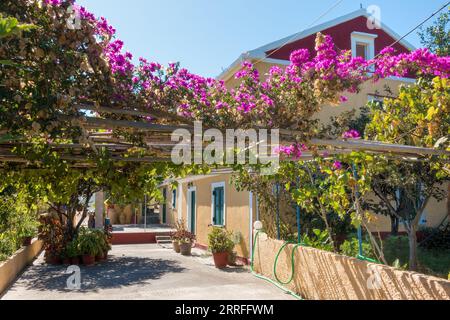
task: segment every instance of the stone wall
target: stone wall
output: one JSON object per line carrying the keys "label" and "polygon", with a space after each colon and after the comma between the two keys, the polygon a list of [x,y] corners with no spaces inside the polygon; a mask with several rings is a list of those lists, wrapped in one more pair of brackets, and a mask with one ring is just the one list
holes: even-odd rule
{"label": "stone wall", "polygon": [[[412,272],[401,271],[387,266],[374,264],[348,257],[311,248],[300,247],[295,252],[295,274],[292,283],[286,287],[299,294],[304,298],[310,300],[450,300],[450,281]],[[283,242],[270,239],[264,241],[263,239],[257,241],[255,253],[254,268],[256,272],[274,280],[273,268],[276,254],[282,246]],[[294,245],[289,245],[283,250],[278,261],[277,275],[280,280],[286,282],[291,274],[291,253]]]}
{"label": "stone wall", "polygon": [[41,251],[43,246],[42,241],[38,240],[34,240],[30,246],[24,247],[20,249],[11,257],[7,260],[0,263],[0,295],[7,289],[22,271],[25,267],[31,263]]}

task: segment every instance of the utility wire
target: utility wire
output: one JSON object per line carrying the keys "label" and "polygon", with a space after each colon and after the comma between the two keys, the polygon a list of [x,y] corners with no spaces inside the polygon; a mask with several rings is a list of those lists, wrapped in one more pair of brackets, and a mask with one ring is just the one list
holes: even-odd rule
{"label": "utility wire", "polygon": [[[388,48],[392,47],[404,39],[416,30],[422,26],[431,19],[435,16],[450,4],[450,1],[448,1],[448,2],[430,16],[427,18],[422,22],[416,26],[403,36],[399,39],[394,42],[390,45],[389,44]],[[378,55],[376,55],[374,59],[375,59],[380,56],[380,52]]]}

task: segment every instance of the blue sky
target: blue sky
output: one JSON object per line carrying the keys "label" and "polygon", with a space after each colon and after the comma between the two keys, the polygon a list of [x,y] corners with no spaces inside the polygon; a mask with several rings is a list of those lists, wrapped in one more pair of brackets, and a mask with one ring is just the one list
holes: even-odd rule
{"label": "blue sky", "polygon": [[[337,0],[213,0],[80,0],[76,1],[98,16],[105,16],[117,30],[118,37],[125,42],[125,49],[133,53],[136,59],[141,56],[164,64],[174,61],[178,61],[192,72],[205,76],[216,76],[233,62],[241,53],[303,30],[337,2]],[[370,0],[345,0],[317,23],[319,24],[359,9],[361,2],[365,8],[372,4],[380,6],[382,13],[382,21],[398,33],[403,35],[443,5],[447,0]],[[421,44],[415,32],[406,39],[418,48]]]}

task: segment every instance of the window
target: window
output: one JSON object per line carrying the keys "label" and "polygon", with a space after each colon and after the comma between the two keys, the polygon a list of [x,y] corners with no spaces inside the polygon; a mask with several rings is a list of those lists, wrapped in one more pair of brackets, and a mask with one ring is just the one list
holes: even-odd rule
{"label": "window", "polygon": [[353,32],[351,35],[351,43],[352,53],[353,57],[361,57],[367,60],[373,59],[375,56],[375,39],[379,36],[375,34],[371,34],[360,32]]}
{"label": "window", "polygon": [[368,60],[368,45],[364,43],[361,43],[357,42],[356,45],[356,57],[362,57],[363,59]]}
{"label": "window", "polygon": [[225,182],[218,183],[212,184],[212,199],[211,203],[212,211],[212,225],[217,226],[225,226]]}
{"label": "window", "polygon": [[176,209],[177,193],[177,189],[173,189],[172,194],[172,208],[175,209]]}

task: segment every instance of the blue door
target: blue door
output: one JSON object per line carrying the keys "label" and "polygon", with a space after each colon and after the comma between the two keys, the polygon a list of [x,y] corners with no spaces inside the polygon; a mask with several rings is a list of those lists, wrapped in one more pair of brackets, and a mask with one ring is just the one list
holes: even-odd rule
{"label": "blue door", "polygon": [[216,226],[223,226],[225,225],[224,216],[225,203],[224,202],[224,187],[220,186],[222,187],[215,187],[213,191],[213,224]]}

